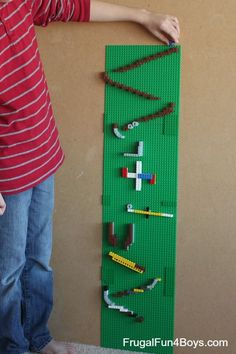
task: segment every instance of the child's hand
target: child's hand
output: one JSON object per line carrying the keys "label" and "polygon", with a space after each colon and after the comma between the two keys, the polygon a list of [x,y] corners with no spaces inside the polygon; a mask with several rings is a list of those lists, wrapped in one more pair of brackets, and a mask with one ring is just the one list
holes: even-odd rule
{"label": "child's hand", "polygon": [[6,204],[3,198],[1,192],[0,195],[0,216],[4,214],[6,208]]}
{"label": "child's hand", "polygon": [[142,12],[140,18],[140,24],[141,24],[148,29],[147,30],[162,41],[167,44],[169,44],[169,42],[174,41],[175,43],[179,43],[180,30],[179,23],[178,19],[177,18],[173,16],[160,14],[152,12],[145,10],[141,10]]}
{"label": "child's hand", "polygon": [[95,0],[91,0],[90,21],[130,21],[139,23],[155,36],[168,45],[171,42],[179,43],[179,38],[180,32],[179,23],[177,18],[173,16],[160,14],[149,11],[145,9],[135,8],[113,4],[111,4],[108,2],[104,2]]}

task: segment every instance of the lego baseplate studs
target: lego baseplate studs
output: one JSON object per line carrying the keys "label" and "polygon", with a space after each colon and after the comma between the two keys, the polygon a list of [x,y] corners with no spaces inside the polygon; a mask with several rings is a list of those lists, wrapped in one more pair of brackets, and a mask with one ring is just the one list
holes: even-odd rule
{"label": "lego baseplate studs", "polygon": [[180,68],[181,48],[170,43],[170,46],[147,45],[106,46],[106,64],[102,76],[105,83],[103,194],[104,198],[103,209],[102,278],[103,292],[103,300],[101,306],[101,345],[110,348],[160,354],[173,354],[173,347],[148,346],[144,348],[123,346],[123,338],[131,338],[135,340],[157,338],[174,340],[175,265],[176,261],[177,188],[178,156]]}

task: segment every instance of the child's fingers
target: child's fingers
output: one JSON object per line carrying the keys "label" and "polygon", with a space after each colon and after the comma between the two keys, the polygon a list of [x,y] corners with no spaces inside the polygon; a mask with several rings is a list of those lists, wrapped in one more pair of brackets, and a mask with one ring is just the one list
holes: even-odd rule
{"label": "child's fingers", "polygon": [[173,22],[169,21],[165,21],[161,27],[161,32],[171,40],[174,40],[177,44],[178,42],[179,36],[178,31],[174,26]]}
{"label": "child's fingers", "polygon": [[177,31],[178,36],[180,36],[180,28],[177,26],[173,24],[174,29]]}
{"label": "child's fingers", "polygon": [[174,41],[176,43],[180,42],[178,40],[179,37],[176,31],[177,30],[169,29],[165,30],[167,31],[161,31],[162,35],[166,37],[164,38],[168,38],[167,39],[168,44],[170,41]]}
{"label": "child's fingers", "polygon": [[0,206],[0,215],[1,217],[4,213],[6,208],[6,206]]}
{"label": "child's fingers", "polygon": [[176,42],[180,41],[179,40],[179,35],[178,31],[175,26],[171,23],[167,30],[167,34]]}
{"label": "child's fingers", "polygon": [[173,38],[176,43],[180,42],[179,41],[179,37],[178,33],[175,28],[171,29],[170,29],[168,34],[172,37],[172,40]]}
{"label": "child's fingers", "polygon": [[164,35],[166,34],[157,31],[153,33],[155,34],[154,35],[162,41],[163,43],[168,44],[169,44],[169,39]]}
{"label": "child's fingers", "polygon": [[152,12],[148,12],[148,14],[141,23],[152,33],[163,42],[167,44],[171,42],[179,43],[180,30],[179,26],[179,22],[177,18],[173,16],[153,13]]}
{"label": "child's fingers", "polygon": [[175,17],[171,16],[171,20],[177,24],[178,26],[179,24],[179,22],[177,17]]}
{"label": "child's fingers", "polygon": [[178,34],[179,36],[180,34],[180,28],[178,22],[177,22],[173,20],[172,23],[173,26],[176,30]]}
{"label": "child's fingers", "polygon": [[0,216],[4,214],[6,208],[6,204],[0,192]]}

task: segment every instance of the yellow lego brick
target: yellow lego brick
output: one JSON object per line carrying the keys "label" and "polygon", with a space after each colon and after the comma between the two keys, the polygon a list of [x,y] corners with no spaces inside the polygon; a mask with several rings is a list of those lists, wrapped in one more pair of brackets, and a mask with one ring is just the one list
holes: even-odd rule
{"label": "yellow lego brick", "polygon": [[134,288],[133,291],[139,293],[145,292],[143,291],[145,290],[141,289]]}
{"label": "yellow lego brick", "polygon": [[112,257],[112,260],[116,262],[137,272],[142,273],[143,273],[143,270],[137,267],[136,268],[136,263],[133,262],[113,252],[109,252],[108,255]]}

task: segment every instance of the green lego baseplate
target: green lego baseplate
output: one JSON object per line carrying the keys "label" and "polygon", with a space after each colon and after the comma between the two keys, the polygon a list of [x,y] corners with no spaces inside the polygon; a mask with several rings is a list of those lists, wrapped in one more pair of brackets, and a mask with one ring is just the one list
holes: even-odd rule
{"label": "green lego baseplate", "polygon": [[[149,94],[160,97],[160,100],[152,100],[118,88],[109,84],[105,84],[104,145],[103,208],[102,292],[101,319],[101,345],[105,347],[144,352],[166,354],[173,354],[173,347],[161,345],[150,341],[156,338],[163,340],[173,340],[174,336],[175,267],[176,261],[177,194],[179,115],[181,47],[177,46],[173,53],[145,62],[131,70],[120,72],[113,70],[150,56],[169,50],[170,46],[148,45],[108,45],[106,49],[106,62],[105,69],[110,79]],[[156,174],[156,184],[151,184],[149,180],[142,180],[141,191],[136,191],[134,178],[122,178],[122,168],[128,168],[128,172],[135,173],[137,160],[142,162],[142,174]],[[141,122],[132,129],[122,130],[127,123],[134,122],[139,118],[150,115],[167,107],[170,103],[174,103],[173,112],[164,116]],[[143,273],[136,272],[115,262],[108,256],[108,252],[113,252],[145,268]],[[133,312],[144,320],[139,321],[116,309],[109,308],[103,297],[104,287],[108,287],[110,301]],[[118,292],[146,286],[152,282],[154,278],[161,278],[152,289],[118,297],[111,296]],[[167,213],[174,217],[150,216],[127,212],[127,204],[131,204],[134,210]],[[124,249],[124,242],[127,237],[128,224],[135,224],[135,234],[133,243],[128,250]],[[114,222],[114,229],[118,242],[116,246],[109,245],[108,239],[109,223]],[[123,153],[136,153],[139,141],[143,142],[143,157],[125,157]],[[118,138],[114,133],[114,122],[119,133],[122,137]],[[134,339],[136,344],[124,342],[124,338]],[[136,346],[140,340],[145,340],[146,346]]]}

